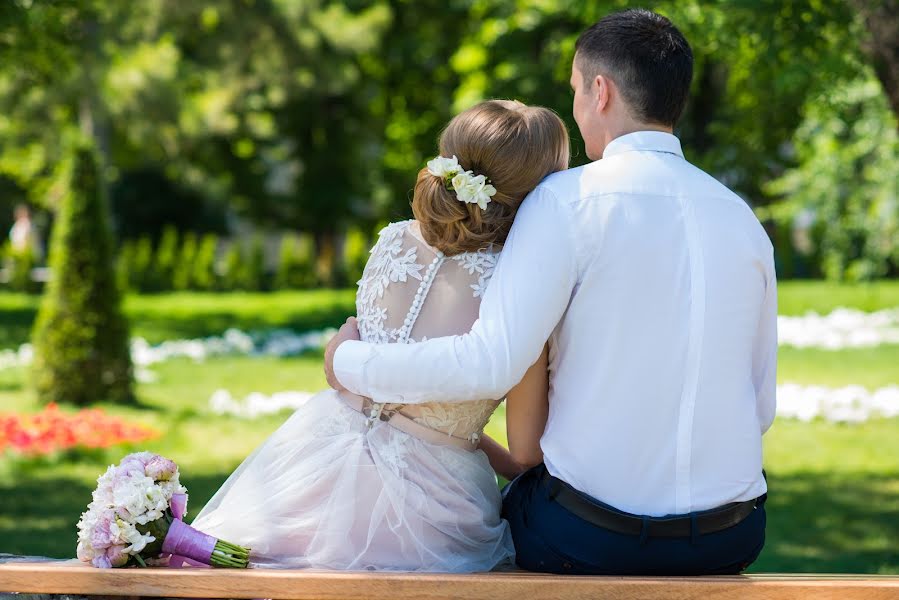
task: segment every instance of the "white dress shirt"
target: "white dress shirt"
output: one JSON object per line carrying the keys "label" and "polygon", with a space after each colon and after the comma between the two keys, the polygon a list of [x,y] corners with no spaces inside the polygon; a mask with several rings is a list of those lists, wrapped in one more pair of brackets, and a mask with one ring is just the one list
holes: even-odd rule
{"label": "white dress shirt", "polygon": [[549,417],[541,443],[548,472],[586,493],[625,512],[653,516],[689,513],[757,497],[767,490],[762,473],[762,436],[775,416],[776,326],[776,281],[771,243],[750,208],[729,189],[685,160],[678,139],[671,134],[645,131],[625,135],[610,143],[600,161],[549,176],[530,194],[521,207],[481,305],[479,318],[468,334],[409,345],[376,345],[352,341],[340,345],[335,357],[335,374],[350,391],[384,402],[410,403],[501,398],[517,383],[550,339],[550,376]]}

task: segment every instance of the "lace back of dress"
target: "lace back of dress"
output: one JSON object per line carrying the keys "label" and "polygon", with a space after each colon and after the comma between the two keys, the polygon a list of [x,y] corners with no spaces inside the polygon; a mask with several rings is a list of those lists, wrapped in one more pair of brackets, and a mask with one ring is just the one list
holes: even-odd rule
{"label": "lace back of dress", "polygon": [[[376,343],[412,343],[436,337],[465,334],[477,318],[481,298],[492,274],[498,254],[491,249],[448,257],[424,243],[414,220],[391,224],[383,230],[359,283],[357,310],[361,338],[365,341]],[[474,402],[409,405],[402,408],[404,414],[430,427],[460,437],[468,437],[479,432],[498,403],[492,400]]]}

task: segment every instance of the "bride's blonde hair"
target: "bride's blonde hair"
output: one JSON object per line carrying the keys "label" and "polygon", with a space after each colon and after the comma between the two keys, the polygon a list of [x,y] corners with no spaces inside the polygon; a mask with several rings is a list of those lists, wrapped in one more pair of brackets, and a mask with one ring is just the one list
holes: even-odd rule
{"label": "bride's blonde hair", "polygon": [[462,168],[487,177],[497,190],[484,210],[477,205],[459,201],[453,191],[447,189],[442,179],[433,175],[425,167],[419,172],[412,201],[413,214],[420,224],[422,235],[427,243],[450,256],[505,242],[517,211],[524,198],[548,174],[567,168],[570,150],[569,136],[564,121],[550,109],[507,100],[488,100],[480,103],[454,117],[441,134],[439,143],[440,157],[456,156]]}

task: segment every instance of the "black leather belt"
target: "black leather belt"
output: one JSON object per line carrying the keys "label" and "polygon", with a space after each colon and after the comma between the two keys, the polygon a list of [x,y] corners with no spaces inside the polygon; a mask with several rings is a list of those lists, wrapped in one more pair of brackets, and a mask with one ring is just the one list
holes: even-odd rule
{"label": "black leather belt", "polygon": [[[648,537],[691,537],[693,517],[687,516],[659,517],[643,517],[615,511],[598,504],[560,479],[554,477],[544,469],[541,482],[549,487],[550,498],[570,512],[582,519],[602,528],[619,533],[638,536],[644,535],[643,527],[645,520],[647,529],[645,533]],[[709,534],[735,526],[749,516],[758,507],[761,497],[748,501],[733,503],[694,515],[699,534]]]}

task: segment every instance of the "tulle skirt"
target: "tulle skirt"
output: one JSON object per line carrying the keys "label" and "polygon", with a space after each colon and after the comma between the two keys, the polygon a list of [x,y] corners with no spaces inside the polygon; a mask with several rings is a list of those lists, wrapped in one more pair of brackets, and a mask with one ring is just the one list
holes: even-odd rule
{"label": "tulle skirt", "polygon": [[494,474],[483,452],[425,442],[378,420],[369,429],[367,418],[344,403],[331,389],[312,397],[238,467],[192,523],[194,527],[216,537],[251,548],[251,566],[265,568],[313,568],[343,570],[386,570],[436,572],[469,572],[486,571],[513,563],[514,552],[508,523],[500,518],[501,499]]}

